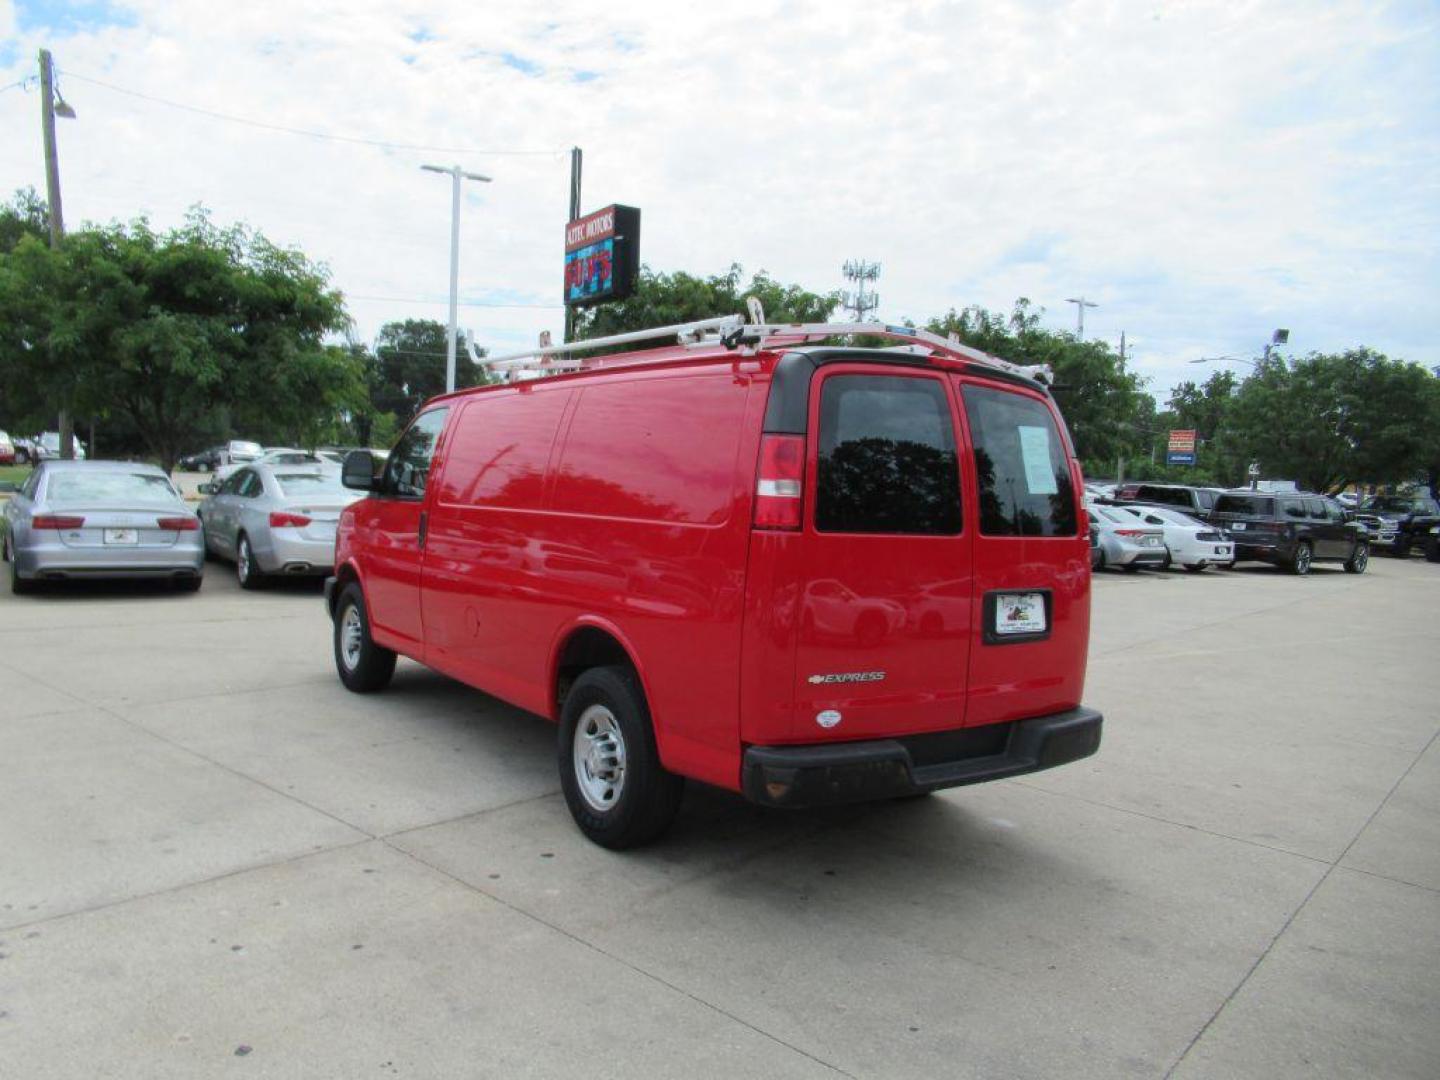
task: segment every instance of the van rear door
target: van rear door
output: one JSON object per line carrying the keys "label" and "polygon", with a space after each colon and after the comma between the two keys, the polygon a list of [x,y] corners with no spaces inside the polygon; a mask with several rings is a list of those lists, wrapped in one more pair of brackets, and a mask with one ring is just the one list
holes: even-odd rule
{"label": "van rear door", "polygon": [[975,643],[970,665],[967,727],[1062,712],[1080,704],[1088,647],[1090,578],[1088,541],[1077,496],[1080,477],[1056,411],[1042,393],[964,376],[951,376],[960,397],[971,454],[964,455],[965,487],[975,495],[974,563]]}
{"label": "van rear door", "polygon": [[793,738],[797,741],[871,738],[952,728],[963,724],[972,620],[971,525],[963,516],[954,393],[941,373],[841,362],[822,366],[811,380],[807,442],[806,511],[801,539]]}

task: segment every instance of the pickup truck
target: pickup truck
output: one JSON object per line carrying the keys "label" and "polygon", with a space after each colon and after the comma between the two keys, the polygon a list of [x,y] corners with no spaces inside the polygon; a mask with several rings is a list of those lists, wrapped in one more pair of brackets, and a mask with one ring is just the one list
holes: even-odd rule
{"label": "pickup truck", "polygon": [[1356,517],[1369,531],[1372,548],[1401,557],[1407,556],[1412,549],[1422,549],[1434,561],[1440,560],[1440,553],[1436,552],[1436,535],[1431,530],[1440,525],[1440,502],[1430,496],[1418,495],[1375,496],[1365,501],[1356,511]]}

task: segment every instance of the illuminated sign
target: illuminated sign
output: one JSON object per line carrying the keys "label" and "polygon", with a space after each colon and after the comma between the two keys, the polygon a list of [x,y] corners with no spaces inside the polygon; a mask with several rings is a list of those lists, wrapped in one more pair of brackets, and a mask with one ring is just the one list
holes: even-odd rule
{"label": "illuminated sign", "polygon": [[564,304],[571,306],[582,306],[626,297],[632,293],[639,266],[640,210],[632,207],[613,205],[567,223],[565,235],[565,263]]}

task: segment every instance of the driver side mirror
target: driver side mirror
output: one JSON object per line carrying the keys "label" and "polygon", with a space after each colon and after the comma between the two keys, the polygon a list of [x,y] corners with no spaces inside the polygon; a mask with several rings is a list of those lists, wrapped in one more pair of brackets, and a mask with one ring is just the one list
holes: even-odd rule
{"label": "driver side mirror", "polygon": [[343,487],[364,491],[379,490],[377,458],[368,450],[360,449],[348,452],[343,460],[341,478]]}

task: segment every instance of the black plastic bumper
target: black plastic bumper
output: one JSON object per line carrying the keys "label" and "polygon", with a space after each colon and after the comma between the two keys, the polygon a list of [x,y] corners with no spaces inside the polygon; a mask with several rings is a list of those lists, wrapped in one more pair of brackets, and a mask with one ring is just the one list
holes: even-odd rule
{"label": "black plastic bumper", "polygon": [[1099,748],[1103,718],[1099,712],[1084,707],[1057,714],[995,725],[893,739],[816,745],[748,748],[744,754],[742,783],[745,795],[753,801],[768,806],[801,807],[871,801],[1000,779],[1050,768],[1092,755]]}

